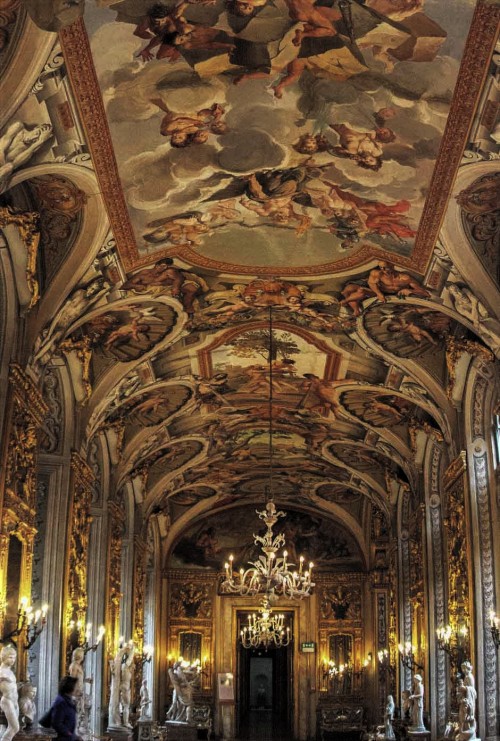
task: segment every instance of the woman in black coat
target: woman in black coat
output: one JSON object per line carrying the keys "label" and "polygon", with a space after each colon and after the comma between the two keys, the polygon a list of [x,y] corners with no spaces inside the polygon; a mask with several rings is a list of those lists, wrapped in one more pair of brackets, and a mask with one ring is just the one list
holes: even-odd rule
{"label": "woman in black coat", "polygon": [[50,725],[57,733],[57,741],[81,741],[81,737],[76,734],[77,716],[76,702],[74,697],[74,693],[78,680],[76,677],[64,676],[59,685],[58,694],[51,707],[50,714]]}

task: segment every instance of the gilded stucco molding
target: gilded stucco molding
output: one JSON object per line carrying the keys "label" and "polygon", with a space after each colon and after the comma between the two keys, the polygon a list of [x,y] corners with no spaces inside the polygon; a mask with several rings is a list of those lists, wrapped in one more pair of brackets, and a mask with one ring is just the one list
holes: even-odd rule
{"label": "gilded stucco molding", "polygon": [[[90,528],[92,520],[90,512],[93,490],[94,474],[84,459],[77,452],[72,452],[70,464],[73,479],[71,511],[69,519],[70,526],[69,535],[69,549],[67,563],[66,617],[66,622],[63,628],[67,630],[71,620],[80,625],[76,629],[77,636],[71,633],[72,638],[78,637],[79,644],[83,642],[88,602],[87,581]],[[68,653],[71,648],[67,646]]]}
{"label": "gilded stucco molding", "polygon": [[36,532],[35,524],[36,508],[36,481],[38,457],[38,434],[48,409],[33,381],[26,375],[19,365],[13,363],[9,369],[9,387],[12,398],[11,422],[6,457],[3,505],[1,515],[0,544],[0,631],[3,626],[3,611],[6,598],[9,546],[11,535],[16,537],[22,542],[22,550],[19,588],[21,596],[30,597],[34,539]]}
{"label": "gilded stucco molding", "polygon": [[26,248],[26,265],[25,270],[26,280],[31,297],[29,304],[27,308],[30,309],[38,302],[40,296],[37,278],[37,258],[40,239],[39,216],[38,212],[24,212],[9,206],[0,206],[0,230],[12,224],[17,227],[20,237]]}

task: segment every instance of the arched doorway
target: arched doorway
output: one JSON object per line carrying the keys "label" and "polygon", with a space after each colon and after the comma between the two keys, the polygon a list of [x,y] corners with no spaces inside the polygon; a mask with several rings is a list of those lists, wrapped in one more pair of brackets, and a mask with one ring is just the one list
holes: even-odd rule
{"label": "arched doorway", "polygon": [[[247,649],[238,641],[237,662],[237,726],[238,738],[265,741],[285,739],[289,741],[293,736],[293,641],[286,647],[253,648]],[[238,612],[238,635],[248,616],[246,612]],[[286,622],[291,627],[293,635],[292,614],[288,613]]]}

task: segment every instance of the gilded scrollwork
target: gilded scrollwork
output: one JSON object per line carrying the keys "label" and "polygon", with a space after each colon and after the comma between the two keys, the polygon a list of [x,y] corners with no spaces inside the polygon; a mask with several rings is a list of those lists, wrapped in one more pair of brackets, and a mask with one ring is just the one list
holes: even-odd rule
{"label": "gilded scrollwork", "polygon": [[40,239],[39,216],[39,212],[25,212],[10,206],[0,206],[0,228],[4,228],[9,225],[13,225],[17,227],[21,238],[26,248],[27,253],[26,268],[26,279],[30,293],[31,298],[28,308],[32,308],[39,300],[39,285],[36,277],[37,273],[37,256]]}
{"label": "gilded scrollwork", "polygon": [[92,520],[90,512],[92,498],[94,474],[88,465],[78,453],[73,452],[71,458],[71,468],[73,481],[69,539],[69,550],[67,564],[66,626],[73,620],[77,625],[81,625],[81,633],[78,637],[83,643],[83,632],[86,619],[87,603],[87,577],[90,525]]}
{"label": "gilded scrollwork", "polygon": [[480,358],[484,362],[489,362],[493,361],[494,357],[493,353],[487,348],[475,341],[466,339],[459,339],[450,335],[446,340],[446,363],[448,374],[448,380],[447,395],[449,399],[452,399],[453,392],[456,380],[456,366],[458,361],[463,354],[467,353],[476,358]]}
{"label": "gilded scrollwork", "polygon": [[10,535],[16,535],[22,544],[22,559],[19,588],[22,595],[28,597],[31,592],[31,578],[34,537],[36,533],[35,523],[36,507],[36,478],[38,455],[38,435],[48,410],[34,383],[17,364],[12,364],[9,371],[9,388],[12,399],[9,439],[5,467],[5,486],[0,533],[0,604],[5,605],[7,569]]}
{"label": "gilded scrollwork", "polygon": [[212,617],[212,600],[209,586],[192,582],[185,584],[176,583],[172,586],[171,597],[171,607],[172,617],[183,618],[201,618],[208,619]]}
{"label": "gilded scrollwork", "polygon": [[81,339],[75,340],[71,338],[63,341],[59,347],[66,354],[74,353],[78,362],[81,364],[81,381],[83,389],[83,397],[79,404],[83,405],[88,401],[92,393],[92,387],[90,377],[90,368],[92,356],[91,341],[90,337],[85,335]]}
{"label": "gilded scrollwork", "polygon": [[107,609],[106,624],[107,647],[109,651],[114,650],[119,633],[120,605],[122,595],[121,588],[121,569],[122,545],[125,526],[125,513],[117,497],[115,499],[108,501],[109,532],[108,537],[109,548],[108,555]]}

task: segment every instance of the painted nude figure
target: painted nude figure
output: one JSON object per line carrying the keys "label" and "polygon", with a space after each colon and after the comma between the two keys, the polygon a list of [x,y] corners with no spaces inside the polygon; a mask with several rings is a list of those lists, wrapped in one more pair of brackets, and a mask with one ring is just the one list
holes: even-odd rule
{"label": "painted nude figure", "polygon": [[[159,47],[156,55],[156,59],[167,59],[174,61],[179,58],[180,54],[176,47],[186,36],[193,32],[194,26],[186,20],[184,13],[190,3],[182,0],[172,7],[160,2],[151,6],[134,30],[134,35],[150,42],[136,55],[144,61],[149,61],[153,59],[153,49]],[[214,0],[198,0],[199,4],[213,4]]]}
{"label": "painted nude figure", "polygon": [[392,130],[386,127],[382,127],[366,132],[358,131],[350,128],[344,124],[334,124],[329,127],[338,133],[340,139],[338,147],[333,147],[331,152],[353,159],[359,167],[376,171],[382,166],[383,149],[381,145],[395,141],[395,136]]}
{"label": "painted nude figure", "polygon": [[411,276],[407,273],[398,271],[389,263],[380,261],[377,268],[372,269],[368,277],[366,287],[355,283],[349,283],[340,291],[344,297],[339,304],[350,306],[355,316],[359,316],[361,312],[361,303],[368,298],[375,297],[385,304],[387,295],[394,295],[405,297],[412,295],[424,298],[430,298],[430,293],[425,289]]}
{"label": "painted nude figure", "polygon": [[196,297],[209,289],[204,280],[193,274],[174,267],[172,258],[163,258],[156,263],[154,267],[140,270],[128,279],[122,286],[122,290],[131,290],[141,293],[146,291],[152,287],[165,288],[170,288],[172,296],[180,299],[187,313],[193,313],[193,304]]}
{"label": "painted nude figure", "polygon": [[173,147],[181,148],[196,144],[201,144],[207,141],[210,134],[220,135],[228,132],[228,127],[222,120],[224,113],[224,108],[216,103],[209,108],[200,109],[197,113],[187,115],[175,113],[169,109],[161,98],[157,98],[150,101],[165,113],[160,126],[161,136],[170,136],[170,142]]}

